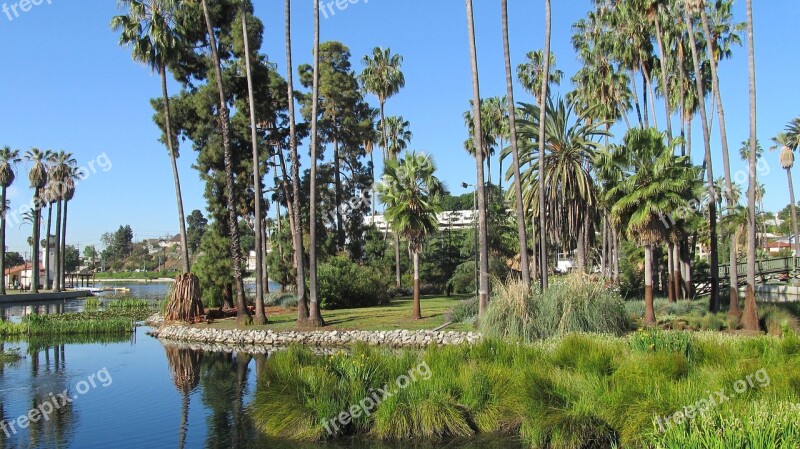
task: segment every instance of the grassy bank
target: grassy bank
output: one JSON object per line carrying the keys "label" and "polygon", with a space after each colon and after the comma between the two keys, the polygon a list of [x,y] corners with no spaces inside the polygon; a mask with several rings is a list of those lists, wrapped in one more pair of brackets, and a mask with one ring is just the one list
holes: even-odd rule
{"label": "grassy bank", "polygon": [[98,280],[152,280],[162,278],[175,278],[180,272],[164,271],[161,272],[102,272],[96,273],[95,278]]}
{"label": "grassy bank", "polygon": [[[363,433],[386,440],[435,439],[497,433],[519,435],[531,448],[673,448],[686,447],[759,449],[800,447],[800,409],[795,405],[800,399],[800,338],[793,334],[781,339],[767,336],[753,338],[704,333],[641,331],[622,338],[577,334],[524,346],[487,340],[473,347],[430,348],[424,352],[391,352],[359,346],[349,353],[320,358],[300,347],[273,355],[260,377],[252,410],[256,425],[267,435],[298,440],[315,441]],[[393,395],[377,402],[368,413],[351,413],[386,385]],[[419,375],[403,389],[395,382],[424,363],[428,376]],[[694,408],[693,419],[678,419],[677,412],[684,412]],[[717,399],[716,392],[725,392],[729,400]],[[346,416],[344,420],[330,421],[338,416]],[[710,396],[720,403],[711,405]]]}

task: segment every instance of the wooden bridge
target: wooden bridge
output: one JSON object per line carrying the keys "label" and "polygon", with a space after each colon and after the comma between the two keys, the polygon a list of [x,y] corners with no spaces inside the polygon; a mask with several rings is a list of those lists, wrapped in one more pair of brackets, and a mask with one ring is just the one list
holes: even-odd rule
{"label": "wooden bridge", "polygon": [[[788,282],[792,278],[800,279],[800,257],[785,257],[781,258],[762,259],[756,262],[756,281],[763,284],[772,281]],[[695,292],[697,297],[710,295],[711,290],[710,272],[707,269],[694,274]],[[731,268],[730,264],[719,264],[719,284],[720,288],[729,287]],[[738,282],[738,286],[746,285],[747,269],[747,262],[737,263],[736,270]]]}

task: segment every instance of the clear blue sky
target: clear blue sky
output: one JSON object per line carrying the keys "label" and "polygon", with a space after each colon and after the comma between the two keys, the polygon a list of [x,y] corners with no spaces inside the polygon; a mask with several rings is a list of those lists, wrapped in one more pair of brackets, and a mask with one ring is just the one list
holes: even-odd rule
{"label": "clear blue sky", "polygon": [[[158,142],[149,99],[160,94],[158,78],[145,67],[132,62],[129,50],[117,46],[117,37],[107,25],[116,12],[115,1],[43,0],[42,4],[10,18],[0,10],[0,52],[4,62],[0,75],[0,144],[24,150],[34,146],[72,152],[85,169],[95,160],[90,177],[81,183],[70,207],[69,244],[100,244],[100,234],[130,223],[138,240],[177,233],[172,178],[166,150]],[[405,57],[406,88],[386,105],[388,115],[402,115],[411,122],[414,139],[410,148],[432,152],[440,167],[440,176],[455,193],[462,193],[461,182],[474,180],[475,161],[462,149],[466,133],[462,116],[472,95],[464,2],[453,0],[360,0],[322,21],[322,40],[340,40],[351,48],[356,71],[361,69],[360,58],[375,46],[387,46]],[[754,1],[759,101],[759,137],[763,145],[792,118],[799,115],[800,92],[793,87],[798,49],[788,38],[800,17],[800,3],[795,0]],[[486,97],[505,94],[500,27],[499,1],[475,0],[482,94]],[[746,169],[738,160],[739,143],[748,137],[747,61],[745,48],[736,48],[733,61],[722,62],[721,77],[735,172]],[[522,62],[525,52],[543,47],[543,0],[510,0],[512,65]],[[571,25],[589,11],[589,0],[553,1],[553,49],[558,57],[558,67],[570,77],[580,68],[570,44]],[[282,0],[254,0],[256,13],[267,27],[263,50],[285,74]],[[296,65],[311,61],[311,1],[294,1],[294,55]],[[187,144],[182,149],[180,163],[186,212],[204,208],[203,189],[197,172],[190,168],[196,155]],[[761,179],[767,185],[766,208],[775,211],[789,203],[785,173],[779,168],[777,152],[765,152],[770,173]],[[31,199],[24,163],[10,192],[11,210],[16,211]],[[30,225],[9,225],[8,249],[25,253]],[[738,0],[735,7],[736,20],[745,21],[744,0]],[[699,122],[695,123],[695,148],[700,148]],[[517,101],[532,101],[518,88]],[[714,150],[720,153],[715,118]],[[572,88],[567,80],[559,90],[563,95]],[[715,160],[717,176],[722,176],[721,160]],[[663,128],[663,105],[656,107]],[[18,0],[0,0],[10,7]]]}

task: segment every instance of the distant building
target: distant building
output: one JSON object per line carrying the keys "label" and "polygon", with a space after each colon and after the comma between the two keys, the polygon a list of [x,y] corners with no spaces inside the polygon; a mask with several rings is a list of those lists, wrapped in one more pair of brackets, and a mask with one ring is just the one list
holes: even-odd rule
{"label": "distant building", "polygon": [[[10,268],[5,270],[3,282],[4,281],[7,288],[14,289],[20,288],[30,289],[32,277],[32,268],[33,266],[30,262],[25,264]],[[45,272],[44,267],[40,264],[40,282],[44,281]]]}
{"label": "distant building", "polygon": [[179,233],[173,237],[168,239],[161,239],[159,242],[159,247],[169,249],[176,247],[180,247],[181,243],[181,238]]}
{"label": "distant building", "polygon": [[[475,224],[475,211],[471,210],[462,210],[458,211],[447,211],[437,214],[440,230],[456,230],[471,229]],[[379,231],[384,232],[390,229],[384,215],[374,215],[374,224]],[[373,217],[369,216],[365,218],[365,224],[372,224]]]}

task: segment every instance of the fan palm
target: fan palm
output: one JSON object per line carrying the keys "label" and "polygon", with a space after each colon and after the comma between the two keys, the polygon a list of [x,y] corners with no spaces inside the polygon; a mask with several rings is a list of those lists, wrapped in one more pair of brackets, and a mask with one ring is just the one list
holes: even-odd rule
{"label": "fan palm", "polygon": [[[0,214],[0,273],[5,274],[5,242],[6,220],[7,207],[6,206],[7,190],[13,183],[15,179],[15,167],[21,160],[19,150],[12,150],[10,147],[6,146],[0,149],[0,205],[4,206]],[[5,295],[6,293],[4,281],[0,281],[0,295]]]}
{"label": "fan palm", "polygon": [[62,266],[63,257],[62,248],[62,214],[66,190],[65,182],[71,171],[71,167],[77,164],[71,153],[61,151],[53,155],[52,162],[52,167],[49,174],[49,179],[51,187],[49,191],[56,203],[56,218],[55,241],[55,265],[53,290],[57,292],[61,291],[63,283]]}
{"label": "fan palm", "polygon": [[[522,86],[529,94],[533,95],[537,102],[541,102],[542,83],[545,77],[545,73],[544,54],[542,50],[535,50],[527,53],[525,62],[517,66],[517,76]],[[550,72],[547,77],[549,85],[559,86],[564,76],[564,72],[553,68],[556,66],[556,55],[550,52],[549,61]]]}
{"label": "fan palm", "polygon": [[410,130],[410,123],[401,116],[391,116],[386,118],[383,122],[378,124],[378,130],[381,135],[386,137],[387,146],[388,159],[392,160],[396,160],[398,154],[405,151],[414,134]]}
{"label": "fan palm", "polygon": [[32,250],[32,275],[30,287],[32,293],[38,293],[39,287],[39,275],[40,259],[39,254],[41,209],[43,201],[41,194],[43,188],[47,185],[48,175],[46,164],[52,157],[52,152],[48,150],[41,150],[37,148],[33,148],[25,152],[24,159],[32,164],[28,174],[31,188],[34,188],[34,206],[32,212],[33,217]]}
{"label": "fan palm", "polygon": [[[539,207],[541,219],[539,223],[540,265],[540,285],[542,292],[548,288],[547,253],[546,227],[543,218],[547,216],[546,205],[545,189],[539,189]],[[552,19],[551,0],[545,0],[545,45],[543,58],[544,64],[543,72],[546,74],[548,79],[551,71],[550,63],[551,45]],[[538,165],[539,169],[542,173],[546,173],[545,146],[546,131],[545,127],[540,127],[538,138],[539,150]],[[549,95],[549,83],[541,82],[541,93],[537,103],[540,109],[539,123],[544,123],[546,120],[546,111],[547,107],[545,102]]]}
{"label": "fan palm", "polygon": [[669,223],[664,217],[671,217],[692,199],[697,188],[699,171],[691,165],[689,158],[673,156],[673,147],[664,144],[665,135],[653,129],[633,129],[626,134],[623,147],[616,148],[615,156],[624,168],[623,181],[610,189],[609,196],[618,198],[611,210],[612,219],[617,226],[621,225],[626,235],[645,247],[645,301],[646,305],[645,322],[649,325],[655,325],[655,315],[653,305],[653,256],[654,246],[664,242],[671,238]]}
{"label": "fan palm", "polygon": [[320,327],[324,325],[324,321],[320,313],[317,282],[317,169],[318,124],[320,89],[320,32],[319,3],[314,1],[314,12],[313,71],[312,94],[311,137],[310,197],[309,218],[310,245],[309,250],[309,297],[310,301],[309,314],[306,324],[315,327]]}
{"label": "fan palm", "polygon": [[747,245],[747,285],[743,323],[748,330],[759,330],[759,324],[755,294],[756,241],[757,213],[756,209],[758,182],[755,171],[758,159],[757,123],[755,62],[754,45],[754,28],[753,23],[752,0],[746,0],[747,21],[746,25],[748,46],[748,59],[750,135],[749,139],[750,147],[749,155],[748,222]]}
{"label": "fan palm", "polygon": [[[405,85],[405,79],[401,67],[403,60],[402,55],[392,54],[389,48],[373,48],[372,56],[365,56],[362,61],[366,65],[360,76],[361,82],[365,90],[377,96],[379,103],[381,118],[380,130],[388,130],[385,115],[385,104],[387,100],[398,93]],[[388,159],[390,155],[388,143],[389,138],[387,134],[382,133],[382,140],[384,152],[384,160]]]}
{"label": "fan palm", "polygon": [[791,209],[792,227],[795,244],[795,254],[800,256],[800,242],[798,230],[798,221],[793,183],[793,179],[791,171],[794,165],[795,159],[794,152],[798,146],[797,134],[793,134],[790,126],[787,132],[780,133],[771,140],[776,144],[773,150],[780,150],[779,160],[781,167],[786,170],[788,183]]}
{"label": "fan palm", "polygon": [[395,234],[401,235],[408,240],[409,249],[413,256],[414,276],[414,294],[412,318],[416,320],[421,319],[419,273],[419,256],[426,238],[438,228],[437,213],[441,211],[439,203],[443,192],[442,184],[435,175],[436,168],[432,159],[425,153],[407,153],[401,161],[392,160],[387,163],[383,180],[379,187],[381,201],[387,205],[385,216]]}
{"label": "fan palm", "polygon": [[159,74],[161,82],[165,124],[163,140],[166,144],[170,158],[176,195],[184,273],[190,272],[190,264],[180,180],[177,164],[179,155],[178,142],[171,127],[171,114],[166,75],[167,66],[176,60],[180,49],[183,45],[181,34],[175,24],[175,17],[181,7],[181,2],[177,0],[119,0],[119,4],[127,11],[127,15],[118,15],[111,20],[111,27],[120,33],[119,45],[132,47],[132,56],[135,61],[143,63]]}
{"label": "fan palm", "polygon": [[76,189],[76,181],[80,180],[84,175],[81,169],[77,167],[77,162],[73,159],[69,165],[64,178],[63,200],[64,204],[61,243],[61,258],[60,262],[62,289],[66,288],[65,268],[66,246],[66,233],[68,218],[68,207],[69,203],[74,197]]}

